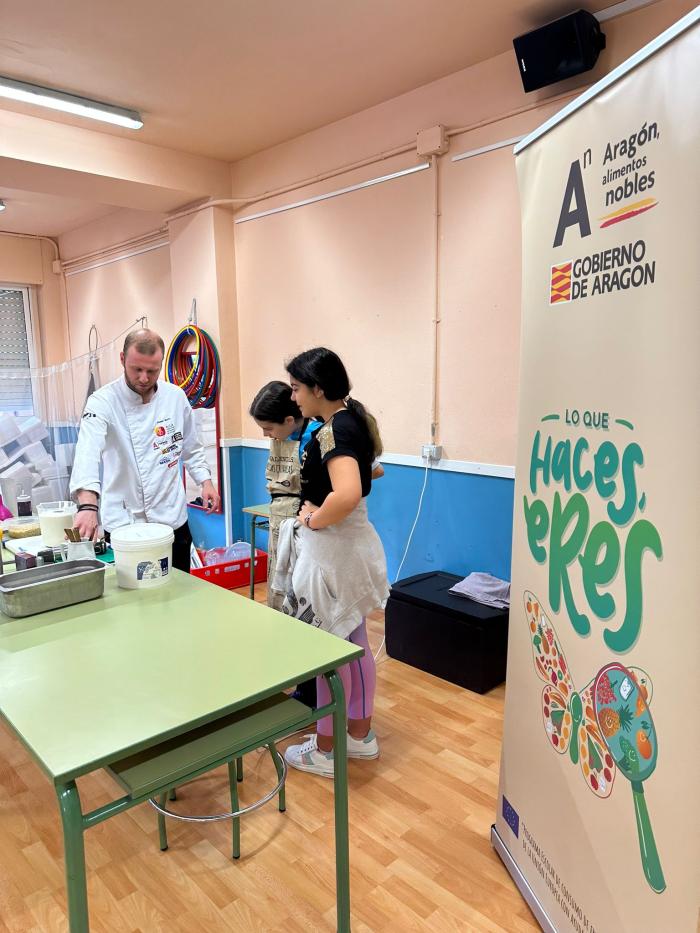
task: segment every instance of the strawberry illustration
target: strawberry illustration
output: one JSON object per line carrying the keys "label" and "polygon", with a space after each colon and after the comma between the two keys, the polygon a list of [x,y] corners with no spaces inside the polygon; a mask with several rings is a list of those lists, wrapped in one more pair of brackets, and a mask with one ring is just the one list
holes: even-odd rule
{"label": "strawberry illustration", "polygon": [[600,704],[606,704],[615,702],[616,698],[611,682],[607,673],[606,672],[599,680],[597,688],[597,699]]}

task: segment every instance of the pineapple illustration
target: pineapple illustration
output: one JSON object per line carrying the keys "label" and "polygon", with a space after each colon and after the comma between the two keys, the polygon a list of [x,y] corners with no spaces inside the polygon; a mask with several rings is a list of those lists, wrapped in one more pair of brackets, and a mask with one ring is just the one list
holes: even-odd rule
{"label": "pineapple illustration", "polygon": [[618,732],[620,727],[620,719],[618,714],[613,708],[605,707],[600,712],[598,717],[600,726],[603,733],[608,739]]}
{"label": "pineapple illustration", "polygon": [[617,710],[610,707],[603,708],[599,714],[599,722],[604,735],[608,738],[612,737],[621,729],[625,732],[629,731],[633,719],[633,715],[627,706],[620,706]]}

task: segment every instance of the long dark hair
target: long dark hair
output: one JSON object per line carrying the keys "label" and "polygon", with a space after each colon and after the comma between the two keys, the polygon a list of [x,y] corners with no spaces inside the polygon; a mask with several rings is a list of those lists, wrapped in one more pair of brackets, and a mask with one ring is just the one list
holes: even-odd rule
{"label": "long dark hair", "polygon": [[287,417],[291,416],[296,420],[302,419],[301,411],[291,397],[292,391],[289,385],[281,381],[271,381],[261,388],[250,405],[249,413],[255,420],[279,424],[283,424]]}
{"label": "long dark hair", "polygon": [[332,401],[344,400],[347,408],[364,428],[375,458],[381,455],[383,447],[377,422],[373,415],[358,401],[349,396],[351,385],[346,369],[339,356],[333,351],[323,347],[318,347],[302,352],[286,363],[286,370],[297,381],[311,388],[317,386],[322,389],[327,400]]}

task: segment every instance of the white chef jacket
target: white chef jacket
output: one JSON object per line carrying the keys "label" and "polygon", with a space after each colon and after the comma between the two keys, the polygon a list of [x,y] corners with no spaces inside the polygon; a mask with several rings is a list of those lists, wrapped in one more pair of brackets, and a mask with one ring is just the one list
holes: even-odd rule
{"label": "white chef jacket", "polygon": [[70,483],[72,497],[80,489],[95,491],[101,497],[100,506],[103,527],[109,532],[131,521],[124,502],[136,521],[158,522],[177,529],[187,521],[187,503],[180,467],[181,462],[198,485],[212,477],[197,432],[193,412],[183,390],[172,384],[158,380],[156,392],[148,403],[143,402],[141,396],[130,390],[123,376],[94,392],[88,399],[81,421]]}

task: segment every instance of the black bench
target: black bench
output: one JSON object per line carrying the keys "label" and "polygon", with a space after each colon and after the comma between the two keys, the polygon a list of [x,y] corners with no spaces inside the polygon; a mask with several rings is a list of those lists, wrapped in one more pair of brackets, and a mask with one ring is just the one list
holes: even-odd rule
{"label": "black bench", "polygon": [[386,649],[389,656],[475,692],[483,694],[505,680],[509,610],[496,609],[448,592],[462,578],[443,572],[431,572],[413,576],[397,582],[392,587],[385,614]]}

